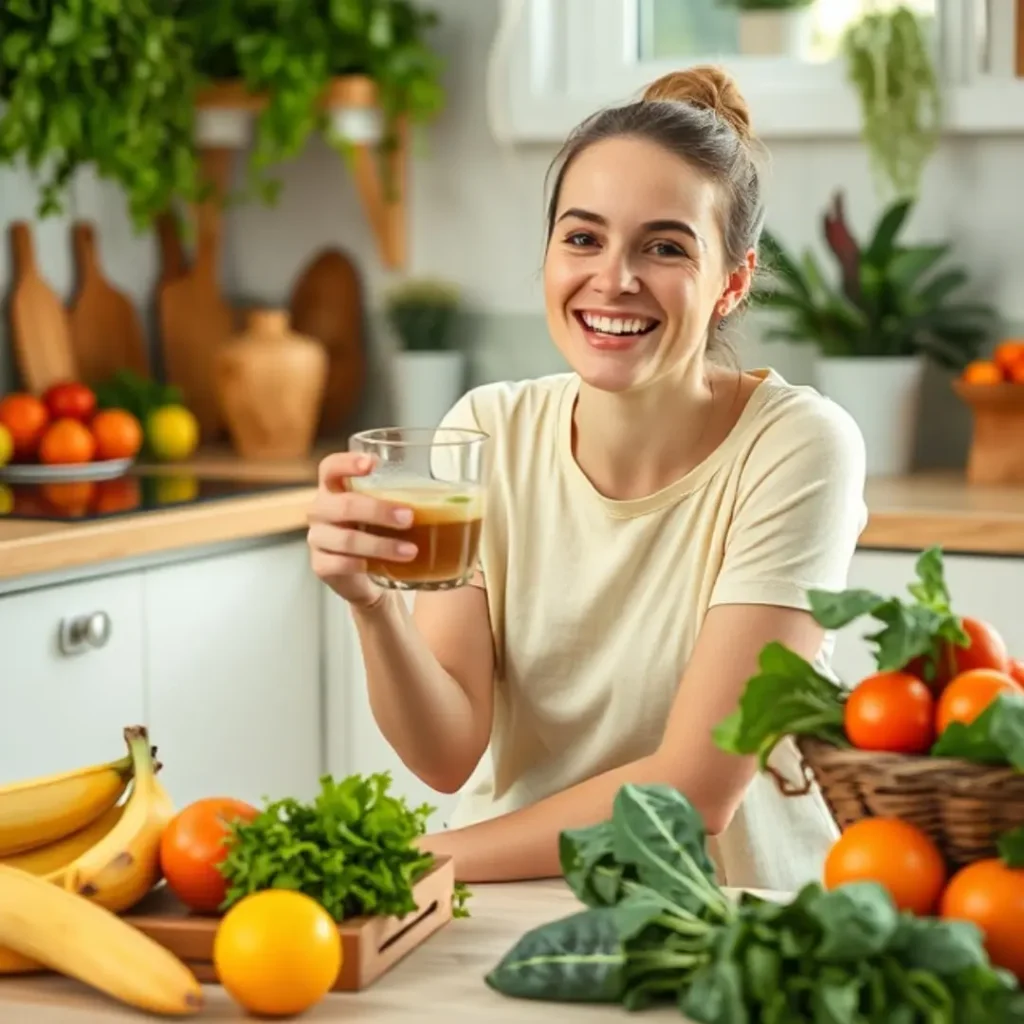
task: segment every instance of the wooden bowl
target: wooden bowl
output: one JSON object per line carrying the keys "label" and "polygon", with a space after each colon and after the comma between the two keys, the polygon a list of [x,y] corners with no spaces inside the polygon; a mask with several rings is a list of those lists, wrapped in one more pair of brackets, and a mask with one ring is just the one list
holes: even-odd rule
{"label": "wooden bowl", "polygon": [[966,471],[968,481],[978,485],[1024,484],[1024,383],[972,384],[957,380],[952,384],[954,392],[971,408],[973,419],[973,433]]}

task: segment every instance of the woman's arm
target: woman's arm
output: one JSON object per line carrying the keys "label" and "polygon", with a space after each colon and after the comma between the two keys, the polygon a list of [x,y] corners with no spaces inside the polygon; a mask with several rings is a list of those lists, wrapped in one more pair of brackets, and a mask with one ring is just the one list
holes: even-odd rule
{"label": "woman's arm", "polygon": [[365,661],[371,710],[380,730],[406,766],[425,783],[440,792],[453,793],[465,783],[487,746],[492,722],[494,657],[486,594],[481,586],[469,585],[447,592],[418,592],[412,615],[398,591],[385,591],[381,599],[369,607],[352,607]]}
{"label": "woman's arm", "polygon": [[756,769],[755,759],[725,754],[714,745],[711,729],[735,709],[747,681],[758,671],[758,656],[767,643],[778,640],[810,661],[817,655],[824,633],[807,612],[795,609],[764,605],[720,605],[709,610],[671,708],[662,741],[655,754],[604,773],[525,808],[469,827],[424,837],[423,846],[433,852],[454,856],[458,878],[467,882],[506,881],[559,875],[558,838],[561,830],[583,827],[609,818],[616,793],[623,784],[667,783],[679,789],[701,814],[710,835],[721,833],[730,821]]}

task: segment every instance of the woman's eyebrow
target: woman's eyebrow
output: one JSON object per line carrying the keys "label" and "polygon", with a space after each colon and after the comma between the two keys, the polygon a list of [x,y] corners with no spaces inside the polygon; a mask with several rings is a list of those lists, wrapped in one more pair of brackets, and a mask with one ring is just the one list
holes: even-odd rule
{"label": "woman's eyebrow", "polygon": [[[663,218],[647,222],[643,225],[644,231],[677,231],[692,237],[700,246],[705,247],[704,238],[689,224],[680,220],[668,218]],[[573,207],[564,211],[558,219],[559,223],[566,218],[574,218],[606,227],[608,223],[607,219],[598,213],[577,207]]]}

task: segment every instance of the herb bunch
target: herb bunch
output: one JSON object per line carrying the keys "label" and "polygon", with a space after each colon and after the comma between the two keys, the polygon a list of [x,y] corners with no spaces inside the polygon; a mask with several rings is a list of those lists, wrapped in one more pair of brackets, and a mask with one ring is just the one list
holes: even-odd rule
{"label": "herb bunch", "polygon": [[1024,1022],[1024,996],[1013,977],[989,964],[979,929],[969,923],[914,916],[897,910],[884,888],[874,883],[852,883],[827,892],[815,882],[806,886],[790,901],[778,903],[747,894],[734,901],[716,884],[701,817],[683,795],[666,786],[625,786],[617,794],[610,820],[588,829],[562,833],[560,851],[563,876],[585,909],[527,932],[485,977],[490,988],[512,997],[567,1002],[620,1004],[632,1011],[668,1001],[697,1024],[799,1024],[810,1020],[840,1024],[957,1024],[975,1021]]}
{"label": "herb bunch", "polygon": [[[229,823],[228,852],[219,869],[229,885],[222,909],[226,910],[252,892],[274,888],[298,890],[314,898],[338,922],[362,915],[404,915],[417,910],[412,887],[433,866],[434,856],[419,849],[415,841],[425,833],[432,806],[410,807],[404,798],[390,794],[391,774],[384,772],[367,776],[353,775],[339,781],[324,775],[319,795],[309,804],[290,797],[269,802],[255,819]],[[457,916],[464,916],[465,888],[459,888],[453,904]]]}

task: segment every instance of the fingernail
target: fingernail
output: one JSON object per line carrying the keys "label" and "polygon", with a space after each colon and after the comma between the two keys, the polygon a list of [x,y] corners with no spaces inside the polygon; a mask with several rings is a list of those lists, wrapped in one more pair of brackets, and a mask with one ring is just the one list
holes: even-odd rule
{"label": "fingernail", "polygon": [[367,456],[363,456],[358,459],[357,465],[359,469],[364,470],[370,468],[370,458]]}
{"label": "fingernail", "polygon": [[408,557],[414,556],[417,552],[417,548],[415,544],[409,543],[401,543],[398,549],[401,556]]}
{"label": "fingernail", "polygon": [[413,514],[411,510],[405,509],[399,509],[394,511],[393,518],[396,523],[401,526],[407,526],[411,524],[413,519]]}

